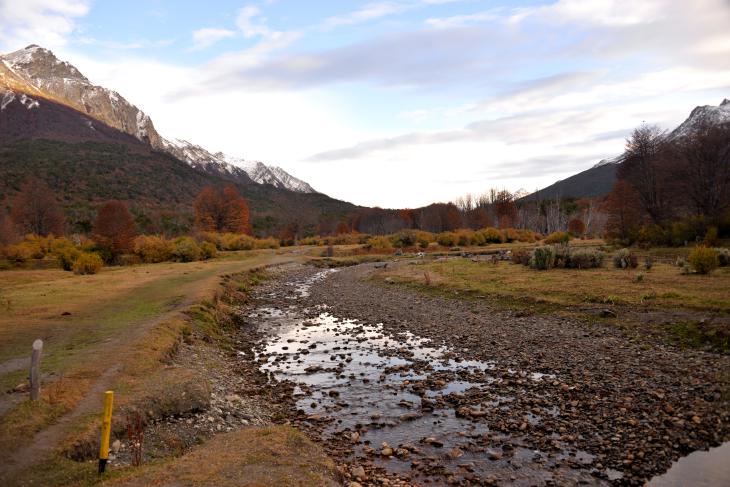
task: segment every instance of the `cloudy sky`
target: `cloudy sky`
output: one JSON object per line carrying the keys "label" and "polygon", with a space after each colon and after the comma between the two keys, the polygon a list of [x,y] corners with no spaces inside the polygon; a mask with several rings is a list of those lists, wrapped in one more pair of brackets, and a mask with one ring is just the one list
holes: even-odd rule
{"label": "cloudy sky", "polygon": [[115,2],[96,0],[0,0],[0,52],[8,52],[36,42],[79,67],[93,82],[116,90],[151,116],[164,137],[186,139],[212,150],[278,165],[329,195],[364,205],[414,207],[496,187],[533,190],[590,167],[603,158],[620,154],[626,135],[644,120],[670,129],[682,121],[696,105],[717,104],[730,93],[730,0],[443,0],[339,1],[261,0],[257,2],[156,0]]}

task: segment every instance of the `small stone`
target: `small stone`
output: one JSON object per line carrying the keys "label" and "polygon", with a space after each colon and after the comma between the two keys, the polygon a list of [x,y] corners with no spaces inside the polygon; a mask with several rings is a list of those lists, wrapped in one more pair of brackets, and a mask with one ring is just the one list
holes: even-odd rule
{"label": "small stone", "polygon": [[455,459],[460,457],[463,456],[464,452],[459,448],[457,447],[452,448],[447,454],[450,458]]}
{"label": "small stone", "polygon": [[363,481],[367,479],[367,477],[364,469],[361,465],[356,467],[352,468],[350,472],[352,476],[358,480]]}
{"label": "small stone", "polygon": [[692,417],[692,422],[696,424],[700,424],[701,422],[701,418],[698,416],[696,415]]}
{"label": "small stone", "polygon": [[392,448],[388,446],[386,446],[380,452],[382,456],[389,457],[393,455],[393,453],[394,453]]}
{"label": "small stone", "polygon": [[503,456],[502,452],[495,450],[488,450],[487,454],[489,459],[492,460],[500,460]]}
{"label": "small stone", "polygon": [[114,454],[117,454],[119,451],[121,447],[121,441],[117,439],[117,440],[114,441],[111,446],[111,449]]}

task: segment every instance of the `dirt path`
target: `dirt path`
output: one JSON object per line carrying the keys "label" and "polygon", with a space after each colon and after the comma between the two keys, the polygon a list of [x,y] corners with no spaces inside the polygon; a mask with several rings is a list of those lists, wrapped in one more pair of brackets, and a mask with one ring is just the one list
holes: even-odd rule
{"label": "dirt path", "polygon": [[531,315],[494,309],[478,300],[461,300],[417,293],[400,286],[369,280],[376,271],[371,264],[344,269],[317,280],[302,294],[290,280],[307,271],[290,270],[261,289],[257,309],[248,320],[263,336],[258,349],[267,369],[279,379],[300,383],[293,414],[295,423],[322,439],[332,455],[343,463],[352,479],[377,486],[385,476],[407,485],[410,479],[466,485],[518,484],[538,485],[612,482],[621,485],[639,485],[667,469],[676,458],[730,440],[730,397],[727,386],[730,356],[632,342],[610,325],[585,323],[550,314]]}
{"label": "dirt path", "polygon": [[110,338],[84,351],[85,356],[110,359],[102,373],[98,376],[85,394],[83,399],[76,404],[73,410],[60,418],[56,422],[35,435],[30,443],[4,458],[0,479],[8,478],[51,455],[77,424],[78,420],[91,413],[101,410],[103,405],[103,392],[111,387],[121,377],[127,357],[134,351],[135,344],[139,343],[154,328],[158,325],[182,316],[183,312],[209,295],[216,287],[222,274],[241,272],[257,267],[277,265],[292,260],[292,257],[272,254],[260,260],[237,262],[201,272],[199,279],[193,276],[186,284],[175,289],[175,294],[184,297],[177,300],[163,313],[139,322],[133,322],[121,329]]}

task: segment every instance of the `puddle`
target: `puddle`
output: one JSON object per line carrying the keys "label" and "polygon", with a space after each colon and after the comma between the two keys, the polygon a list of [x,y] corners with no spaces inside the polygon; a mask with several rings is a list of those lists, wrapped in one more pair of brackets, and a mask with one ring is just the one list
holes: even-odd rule
{"label": "puddle", "polygon": [[[496,383],[490,373],[495,363],[457,359],[452,350],[410,333],[393,336],[385,332],[382,324],[370,324],[330,315],[323,306],[314,318],[307,318],[305,312],[293,302],[290,307],[260,307],[250,314],[269,338],[255,350],[262,369],[280,381],[290,381],[295,384],[294,395],[297,407],[313,422],[323,425],[323,440],[357,437],[345,454],[347,460],[372,463],[392,473],[403,474],[415,480],[440,483],[447,475],[459,479],[478,479],[492,476],[509,480],[512,485],[570,484],[587,483],[594,485],[606,483],[590,474],[593,456],[586,452],[546,453],[529,449],[521,438],[505,437],[490,431],[482,418],[494,408],[507,408],[514,398],[482,394],[483,389]],[[288,285],[286,291],[292,299],[308,295],[311,284],[325,278],[330,270],[305,280]],[[469,407],[468,414],[455,409],[449,398],[462,395],[484,396],[483,400]],[[515,375],[534,381],[555,377],[549,374],[512,370]],[[531,424],[540,424],[541,418],[538,414],[526,417]],[[394,451],[392,456],[381,456],[384,443]],[[544,410],[544,415],[560,415],[558,408]],[[566,464],[586,467],[569,469]]]}
{"label": "puddle", "polygon": [[730,487],[730,442],[726,442],[720,446],[706,451],[697,451],[676,461],[666,473],[652,479],[646,486],[650,487],[682,487],[690,485],[694,487]]}

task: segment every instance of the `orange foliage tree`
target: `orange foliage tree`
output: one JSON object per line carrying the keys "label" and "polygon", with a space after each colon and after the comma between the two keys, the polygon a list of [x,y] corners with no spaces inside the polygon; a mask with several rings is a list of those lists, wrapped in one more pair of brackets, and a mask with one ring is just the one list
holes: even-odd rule
{"label": "orange foliage tree", "polygon": [[135,223],[125,203],[118,201],[110,201],[99,209],[93,228],[92,236],[97,245],[109,253],[107,257],[112,258],[122,253],[131,252],[133,240],[136,234]]}
{"label": "orange foliage tree", "polygon": [[629,231],[642,223],[642,216],[641,203],[639,195],[632,185],[627,181],[619,179],[615,183],[611,192],[607,197],[603,209],[607,213],[608,217],[606,225],[606,234],[611,237],[624,239],[628,237]]}
{"label": "orange foliage tree", "polygon": [[247,201],[241,197],[233,186],[226,186],[222,192],[212,187],[204,187],[194,201],[195,220],[196,226],[199,230],[208,231],[239,233],[251,234],[250,215]]}
{"label": "orange foliage tree", "polygon": [[11,217],[14,224],[21,233],[32,233],[38,235],[45,236],[50,234],[59,235],[63,234],[65,226],[65,219],[62,212],[57,203],[55,196],[49,187],[43,182],[34,178],[27,181],[21,186],[20,191],[13,201]]}
{"label": "orange foliage tree", "polygon": [[568,223],[568,231],[575,236],[582,236],[586,230],[586,226],[583,221],[579,218],[572,218]]}

